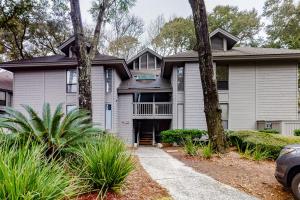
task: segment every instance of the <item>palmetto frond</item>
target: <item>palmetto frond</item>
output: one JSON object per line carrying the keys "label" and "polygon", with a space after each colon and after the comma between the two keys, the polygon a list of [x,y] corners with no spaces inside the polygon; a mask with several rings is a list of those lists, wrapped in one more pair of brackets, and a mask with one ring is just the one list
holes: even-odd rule
{"label": "palmetto frond", "polygon": [[39,143],[46,144],[50,150],[55,152],[70,148],[72,148],[90,141],[92,137],[101,133],[101,130],[93,126],[92,121],[88,111],[79,109],[75,109],[69,113],[65,114],[63,111],[63,104],[58,105],[52,115],[50,106],[47,102],[43,107],[42,117],[31,107],[27,105],[22,105],[29,115],[26,116],[20,112],[12,108],[6,108],[7,115],[0,117],[0,127],[8,129],[12,134],[21,135],[24,140],[32,139]]}

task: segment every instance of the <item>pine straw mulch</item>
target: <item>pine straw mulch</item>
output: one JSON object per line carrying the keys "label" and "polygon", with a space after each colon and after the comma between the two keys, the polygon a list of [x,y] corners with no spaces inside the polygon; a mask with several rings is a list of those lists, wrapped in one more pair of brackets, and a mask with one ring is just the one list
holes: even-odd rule
{"label": "pine straw mulch", "polygon": [[183,149],[179,147],[169,147],[163,149],[171,155],[197,171],[206,174],[223,183],[229,185],[261,199],[270,200],[276,199],[277,200],[289,200],[293,199],[291,193],[281,186],[277,181],[274,176],[275,168],[275,161],[256,161],[248,160],[241,158],[239,154],[232,149],[229,153],[222,155],[216,155],[208,160],[203,158],[199,156],[192,157],[185,154]]}
{"label": "pine straw mulch", "polygon": [[[162,187],[150,177],[141,165],[137,157],[135,157],[136,168],[135,169],[128,177],[126,181],[125,185],[120,194],[117,194],[112,192],[108,192],[108,193],[104,199],[107,200],[171,200],[170,196],[167,191],[167,190]],[[97,193],[93,193],[91,194],[87,194],[82,196],[77,200],[97,200]]]}

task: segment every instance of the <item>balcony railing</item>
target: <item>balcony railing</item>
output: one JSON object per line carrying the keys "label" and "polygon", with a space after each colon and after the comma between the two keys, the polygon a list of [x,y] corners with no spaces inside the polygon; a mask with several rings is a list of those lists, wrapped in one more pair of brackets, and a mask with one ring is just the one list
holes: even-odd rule
{"label": "balcony railing", "polygon": [[170,102],[136,102],[134,103],[133,104],[133,116],[136,117],[148,117],[152,118],[159,117],[168,117],[172,116],[172,103]]}

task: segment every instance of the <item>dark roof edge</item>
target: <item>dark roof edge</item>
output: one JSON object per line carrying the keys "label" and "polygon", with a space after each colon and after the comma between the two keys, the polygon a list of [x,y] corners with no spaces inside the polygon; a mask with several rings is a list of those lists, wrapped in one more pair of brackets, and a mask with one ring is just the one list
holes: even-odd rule
{"label": "dark roof edge", "polygon": [[[24,69],[28,68],[41,67],[55,66],[60,67],[66,67],[75,66],[77,65],[77,61],[66,61],[62,62],[47,62],[27,63],[10,63],[12,64],[6,63],[0,64],[0,68],[10,71],[12,70],[10,69],[20,69],[24,68]],[[104,65],[111,64],[109,65],[116,64],[122,64],[125,70],[128,77],[129,78],[133,77],[132,76],[132,75],[126,64],[125,60],[123,59],[113,59],[109,60],[94,60],[92,63],[92,65]]]}
{"label": "dark roof edge", "polygon": [[[234,61],[245,60],[257,60],[257,59],[261,60],[274,59],[300,59],[300,53],[291,53],[287,54],[269,54],[251,55],[242,55],[224,56],[213,56],[213,60],[216,61],[225,61],[230,60]],[[194,61],[198,61],[198,56],[195,56],[191,57],[166,57],[162,60],[164,60],[164,63],[169,62],[181,62]]]}
{"label": "dark roof edge", "polygon": [[130,89],[121,89],[119,88],[117,89],[118,93],[123,94],[134,93],[138,92],[145,93],[159,93],[172,92],[172,88],[159,89],[155,88],[144,88],[138,89],[140,88]]}

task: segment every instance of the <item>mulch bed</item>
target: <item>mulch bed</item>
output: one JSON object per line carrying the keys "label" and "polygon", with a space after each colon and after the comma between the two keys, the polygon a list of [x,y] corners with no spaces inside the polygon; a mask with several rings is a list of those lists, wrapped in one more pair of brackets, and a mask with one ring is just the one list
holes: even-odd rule
{"label": "mulch bed", "polygon": [[205,159],[199,156],[192,157],[185,154],[182,148],[178,147],[169,147],[164,149],[165,151],[174,157],[180,160],[197,171],[206,174],[223,183],[229,185],[261,199],[270,200],[276,199],[277,200],[289,200],[293,199],[291,193],[281,186],[276,180],[274,176],[275,169],[275,165],[274,161],[260,161],[260,162],[248,160],[240,158],[239,154],[233,150],[226,154],[222,155],[217,155],[213,156],[210,160]]}
{"label": "mulch bed", "polygon": [[[162,188],[158,183],[151,179],[151,178],[143,168],[139,162],[137,157],[136,159],[135,157],[136,163],[136,168],[128,177],[126,181],[126,183],[120,194],[117,194],[112,192],[108,192],[108,193],[104,199],[107,200],[167,200],[171,199],[166,189]],[[87,194],[82,196],[77,200],[97,200],[97,193],[93,193],[91,194]]]}

